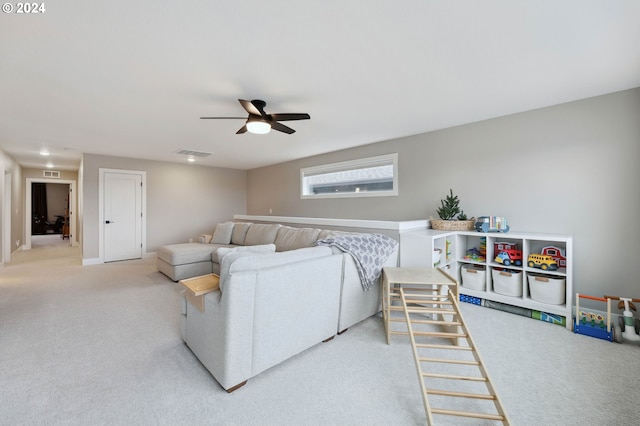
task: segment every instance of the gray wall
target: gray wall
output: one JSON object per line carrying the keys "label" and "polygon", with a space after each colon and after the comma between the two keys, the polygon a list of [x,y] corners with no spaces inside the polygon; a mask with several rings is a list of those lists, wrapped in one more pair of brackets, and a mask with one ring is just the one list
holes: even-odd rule
{"label": "gray wall", "polygon": [[[514,231],[570,234],[574,236],[574,283],[576,291],[601,296],[606,293],[629,297],[640,297],[634,265],[640,236],[640,192],[637,187],[640,180],[640,88],[428,133],[369,145],[248,171],[247,214],[268,215],[271,208],[274,215],[389,220],[424,219],[435,215],[438,205],[451,188],[461,198],[463,208],[469,216],[506,215]],[[300,200],[299,168],[394,152],[399,153],[399,196],[379,198]]]}
{"label": "gray wall", "polygon": [[221,168],[205,167],[194,165],[85,154],[83,158],[81,173],[82,177],[82,226],[81,231],[83,259],[94,259],[99,257],[98,234],[98,192],[100,168],[145,171],[147,186],[146,190],[147,252],[154,252],[160,245],[186,242],[190,238],[196,239],[200,233],[212,233],[216,223],[231,219],[234,214],[244,214],[246,210],[246,171]]}

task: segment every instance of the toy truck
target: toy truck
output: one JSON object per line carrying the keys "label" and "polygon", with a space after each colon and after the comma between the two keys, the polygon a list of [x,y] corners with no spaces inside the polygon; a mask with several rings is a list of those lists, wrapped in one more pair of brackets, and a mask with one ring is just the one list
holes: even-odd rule
{"label": "toy truck", "polygon": [[495,258],[495,262],[500,263],[506,266],[513,264],[517,266],[522,266],[523,258],[522,251],[517,249],[510,249],[504,250],[499,252]]}

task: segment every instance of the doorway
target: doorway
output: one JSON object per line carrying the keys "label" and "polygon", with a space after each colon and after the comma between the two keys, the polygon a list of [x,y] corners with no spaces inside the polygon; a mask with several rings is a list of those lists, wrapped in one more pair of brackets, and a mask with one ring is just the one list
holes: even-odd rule
{"label": "doorway", "polygon": [[69,239],[67,244],[77,245],[76,234],[76,224],[75,215],[77,199],[76,198],[76,180],[37,178],[27,178],[25,192],[25,240],[24,249],[29,251],[32,247],[32,240],[34,216],[33,203],[33,183],[43,183],[68,185],[68,233]]}
{"label": "doorway", "polygon": [[33,236],[38,235],[59,235],[63,239],[69,237],[69,212],[70,184],[46,183],[33,182],[32,187],[32,226],[31,231],[33,248]]}

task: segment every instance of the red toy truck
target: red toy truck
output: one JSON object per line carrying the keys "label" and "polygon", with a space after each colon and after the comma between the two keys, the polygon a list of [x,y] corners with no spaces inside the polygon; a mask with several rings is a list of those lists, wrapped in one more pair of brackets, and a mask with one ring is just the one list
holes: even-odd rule
{"label": "red toy truck", "polygon": [[517,249],[507,249],[499,252],[494,260],[498,263],[500,263],[506,266],[513,264],[517,266],[522,266],[522,260],[523,258],[522,251]]}

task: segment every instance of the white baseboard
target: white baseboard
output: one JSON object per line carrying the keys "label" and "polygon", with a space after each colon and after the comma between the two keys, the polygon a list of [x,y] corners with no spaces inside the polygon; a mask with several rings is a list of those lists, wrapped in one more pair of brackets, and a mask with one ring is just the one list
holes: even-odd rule
{"label": "white baseboard", "polygon": [[[100,264],[106,263],[100,258],[89,258],[87,259],[83,259],[82,262],[82,266],[86,266]],[[149,253],[144,253],[142,256],[143,259],[154,258],[156,257],[156,252],[147,252]]]}

